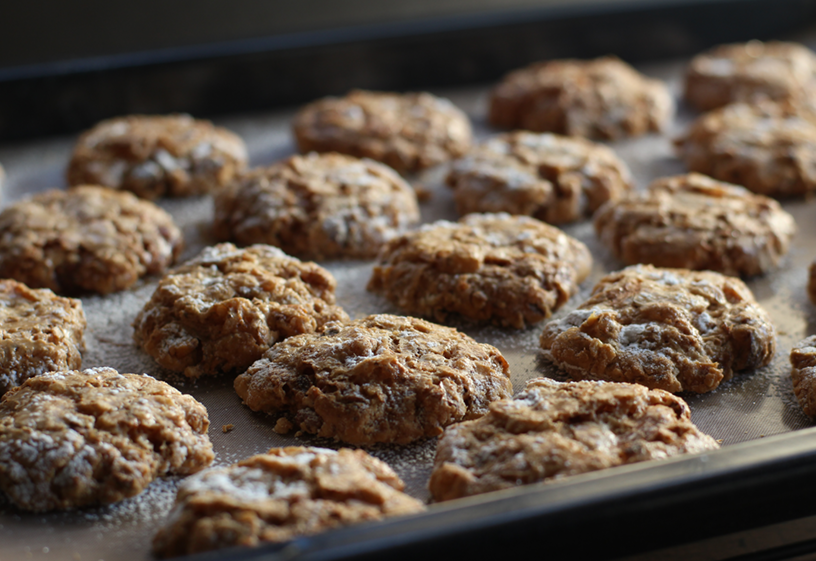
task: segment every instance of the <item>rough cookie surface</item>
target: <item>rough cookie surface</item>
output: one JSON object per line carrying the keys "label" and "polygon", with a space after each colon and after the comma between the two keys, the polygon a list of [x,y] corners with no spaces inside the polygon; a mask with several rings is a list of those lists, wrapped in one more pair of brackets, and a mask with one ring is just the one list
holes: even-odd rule
{"label": "rough cookie surface", "polygon": [[470,123],[466,115],[449,101],[426,93],[411,93],[401,94],[355,90],[342,98],[325,98],[309,104],[299,111],[293,122],[293,130],[300,152],[337,152],[359,157],[366,157],[385,163],[401,173],[412,172],[433,166],[464,154],[470,146],[472,135]]}
{"label": "rough cookie surface", "polygon": [[441,501],[589,472],[619,465],[717,449],[717,441],[699,431],[690,419],[690,410],[684,401],[662,390],[650,390],[640,385],[585,381],[561,383],[543,378],[529,380],[524,390],[513,399],[493,402],[489,413],[482,418],[448,427],[439,442],[429,487],[434,499]]}
{"label": "rough cookie surface", "polygon": [[188,115],[155,116],[133,115],[103,121],[81,135],[77,142],[67,170],[67,180],[70,185],[93,184],[130,191],[143,198],[152,199],[164,196],[179,197],[209,193],[226,185],[236,173],[246,167],[248,157],[244,142],[236,135],[207,121],[194,119]]}
{"label": "rough cookie surface", "polygon": [[756,302],[751,292],[741,280],[714,272],[656,268],[649,265],[637,265],[603,277],[595,287],[589,299],[574,311],[546,326],[540,340],[545,356],[574,377],[636,383],[673,392],[689,391],[700,393],[713,390],[739,370],[758,368],[769,363],[776,349],[775,330],[767,314]]}
{"label": "rough cookie surface", "polygon": [[415,192],[399,175],[386,166],[376,162],[333,153],[327,154],[310,153],[304,156],[294,156],[282,162],[244,174],[229,187],[216,194],[214,230],[216,237],[242,244],[265,243],[279,247],[290,254],[313,259],[344,258],[374,258],[384,243],[420,220]]}
{"label": "rough cookie surface", "polygon": [[694,122],[685,136],[675,141],[679,154],[691,170],[705,174],[720,180],[742,185],[752,191],[774,197],[802,195],[816,190],[816,110],[804,104],[778,103],[764,101],[752,104],[736,103],[710,112],[700,117]]}
{"label": "rough cookie surface", "polygon": [[489,123],[502,128],[517,128],[591,138],[612,139],[641,135],[651,131],[661,131],[668,125],[674,110],[674,104],[666,85],[657,80],[646,78],[624,62],[614,57],[605,57],[593,60],[559,60],[537,63],[509,74],[492,90],[489,114]]}
{"label": "rough cookie surface", "polygon": [[693,58],[687,70],[685,80],[685,99],[702,111],[706,111],[736,102],[752,102],[763,98],[779,101],[807,97],[807,89],[816,85],[816,55],[806,47],[797,43],[751,41],[743,44],[720,45]]}
{"label": "rough cookie surface", "polygon": [[433,324],[416,318],[387,315],[373,315],[346,325],[334,324],[327,326],[323,333],[294,337],[276,345],[234,381],[237,393],[251,409],[290,418],[300,430],[323,437],[333,438],[356,445],[368,445],[380,442],[406,443],[440,434],[446,425],[484,415],[490,402],[511,396],[512,391],[508,364],[498,350],[489,345],[481,344],[454,329]]}
{"label": "rough cookie surface", "polygon": [[630,192],[623,199],[603,206],[594,217],[596,232],[601,242],[613,251],[616,257],[628,264],[647,263],[657,266],[716,271],[733,276],[762,274],[777,267],[782,257],[788,252],[796,227],[793,217],[782,209],[778,202],[761,195],[756,195],[738,186],[720,182],[695,173],[658,179],[652,183],[647,191]]}
{"label": "rough cookie surface", "polygon": [[48,288],[60,294],[75,294],[85,292],[111,293],[129,288],[142,276],[161,273],[176,259],[183,246],[183,237],[169,214],[151,202],[141,200],[130,194],[96,186],[80,186],[65,190],[52,190],[13,204],[0,212],[0,277],[15,279],[33,288]]}
{"label": "rough cookie surface", "polygon": [[188,474],[197,472],[211,463],[214,456],[207,432],[209,423],[206,408],[190,396],[146,375],[120,374],[109,367],[81,371],[53,372],[28,379],[24,384],[7,392],[0,403],[0,487],[17,506],[25,510],[40,511],[71,508],[116,502],[140,493],[156,478],[168,474]]}
{"label": "rough cookie surface", "polygon": [[311,447],[272,448],[268,453],[254,456],[227,467],[210,469],[185,480],[179,488],[175,506],[166,525],[160,529],[153,542],[154,553],[160,557],[185,555],[233,546],[255,546],[265,542],[284,542],[301,535],[315,534],[332,528],[424,511],[424,504],[401,492],[405,485],[389,466],[361,450],[342,449],[338,451]]}
{"label": "rough cookie surface", "polygon": [[329,272],[312,262],[302,262],[271,246],[255,245],[241,250],[230,244],[220,244],[206,249],[196,257],[172,271],[162,279],[148,302],[133,323],[135,342],[165,368],[182,373],[191,378],[245,370],[273,344],[289,336],[318,331],[329,321],[347,321],[348,315],[335,304],[335,280]]}
{"label": "rough cookie surface", "polygon": [[367,287],[371,291],[380,293],[409,313],[430,317],[443,322],[451,312],[478,321],[519,328],[545,319],[566,302],[589,273],[592,261],[589,251],[584,244],[553,227],[529,217],[504,214],[470,214],[455,223],[442,221],[427,225],[393,240],[384,247]]}
{"label": "rough cookie surface", "polygon": [[81,353],[84,347],[83,336],[86,320],[81,301],[57,296],[48,289],[29,289],[24,284],[4,278],[0,283],[0,396],[10,389],[21,384],[28,378],[51,371],[70,370],[80,368],[82,360]]}
{"label": "rough cookie surface", "polygon": [[618,199],[632,187],[632,178],[627,166],[610,148],[584,139],[518,131],[495,137],[471,150],[464,158],[455,161],[446,181],[453,189],[459,215],[475,212],[505,212],[516,215],[529,215],[552,224],[572,222],[591,215],[605,202]]}
{"label": "rough cookie surface", "polygon": [[816,418],[816,336],[811,336],[799,342],[790,352],[791,372],[791,378],[795,395],[805,414],[812,418]]}

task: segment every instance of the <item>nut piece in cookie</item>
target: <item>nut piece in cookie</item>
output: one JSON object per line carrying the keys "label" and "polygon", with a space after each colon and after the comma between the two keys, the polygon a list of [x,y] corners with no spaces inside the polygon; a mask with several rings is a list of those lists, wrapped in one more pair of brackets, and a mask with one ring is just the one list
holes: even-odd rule
{"label": "nut piece in cookie", "polygon": [[758,305],[749,289],[741,280],[714,272],[656,268],[649,265],[636,265],[603,277],[594,288],[589,300],[564,317],[546,325],[540,339],[545,356],[576,378],[631,382],[676,393],[686,391],[701,393],[713,390],[740,370],[759,368],[769,363],[776,349],[775,330],[766,312]]}
{"label": "nut piece in cookie", "polygon": [[805,414],[812,418],[816,418],[816,336],[811,336],[799,342],[790,352],[791,372],[791,378],[795,395]]}
{"label": "nut piece in cookie", "polygon": [[347,258],[374,258],[383,244],[420,220],[415,192],[396,172],[384,165],[373,161],[334,153],[325,154],[311,153],[304,156],[295,156],[266,168],[257,168],[238,177],[230,187],[215,194],[214,232],[217,238],[242,244],[265,243],[279,247],[289,254],[312,259]]}
{"label": "nut piece in cookie", "polygon": [[648,263],[656,266],[716,271],[733,276],[762,274],[778,267],[781,258],[788,252],[796,227],[793,217],[774,200],[752,193],[741,187],[717,181],[703,175],[692,173],[655,180],[645,191],[631,192],[618,201],[608,203],[597,212],[594,218],[596,232],[601,243],[610,248],[617,258],[628,264]]}
{"label": "nut piece in cookie", "polygon": [[0,396],[10,389],[21,384],[28,378],[51,371],[63,371],[80,368],[82,360],[81,352],[84,348],[83,334],[86,326],[86,320],[81,301],[71,298],[59,297],[47,289],[30,289],[22,283],[4,278],[0,283]]}
{"label": "nut piece in cookie", "polygon": [[650,390],[640,385],[585,381],[560,383],[543,377],[528,381],[525,389],[512,399],[498,401],[490,404],[490,412],[481,418],[448,427],[439,441],[429,487],[435,500],[442,501],[538,482],[555,480],[568,476],[636,462],[660,459],[681,454],[705,452],[719,447],[716,441],[698,430],[690,419],[690,410],[683,400],[661,390]]}
{"label": "nut piece in cookie", "polygon": [[207,121],[194,119],[188,115],[153,116],[133,115],[103,121],[81,135],[77,142],[67,170],[67,180],[70,185],[93,184],[134,192],[139,197],[152,200],[162,196],[181,197],[213,192],[226,185],[237,172],[245,168],[248,160],[246,148],[240,137]]}
{"label": "nut piece in cookie", "polygon": [[807,90],[816,86],[816,55],[802,44],[771,41],[766,43],[754,40],[743,44],[720,45],[693,58],[686,72],[685,81],[685,99],[699,109],[706,111],[736,102],[752,102],[763,98],[780,101],[807,97]]}
{"label": "nut piece in cookie", "polygon": [[271,246],[255,245],[241,250],[230,244],[220,244],[205,249],[196,257],[170,272],[159,283],[150,300],[133,322],[135,342],[163,367],[192,377],[244,371],[273,344],[289,336],[318,331],[329,321],[347,321],[348,315],[335,304],[335,280],[329,272],[312,262],[302,262]]}
{"label": "nut piece in cookie", "polygon": [[341,526],[420,512],[425,508],[421,502],[403,493],[404,484],[388,465],[361,450],[341,449],[337,451],[313,447],[272,448],[268,453],[250,457],[230,466],[209,469],[185,480],[179,487],[175,506],[168,521],[159,531],[153,540],[153,551],[158,557],[165,558],[236,546],[256,546],[265,542],[284,542],[299,536],[313,534]]}
{"label": "nut piece in cookie", "polygon": [[693,123],[684,137],[678,138],[675,142],[678,153],[691,170],[705,174],[717,179],[741,185],[754,192],[775,197],[782,197],[802,195],[816,191],[816,108],[803,104],[764,101],[752,104],[736,103],[704,114]]}
{"label": "nut piece in cookie", "polygon": [[337,152],[358,157],[365,157],[385,163],[400,173],[415,172],[460,156],[468,150],[472,137],[471,126],[467,116],[448,100],[425,93],[394,93],[354,90],[342,98],[329,97],[313,102],[300,110],[293,121],[293,131],[300,152]]}
{"label": "nut piece in cookie", "polygon": [[430,317],[443,323],[452,312],[477,321],[518,328],[544,320],[566,302],[589,273],[592,261],[589,251],[584,244],[553,227],[527,216],[513,216],[501,214],[469,214],[456,223],[441,221],[428,225],[393,240],[384,246],[367,288],[371,291],[380,293],[408,313]]}
{"label": "nut piece in cookie", "polygon": [[387,315],[374,315],[345,325],[335,324],[327,326],[322,334],[309,334],[290,338],[276,345],[235,380],[235,390],[250,409],[289,417],[301,431],[358,445],[369,445],[380,442],[406,444],[415,440],[440,434],[445,426],[483,415],[492,401],[509,397],[512,392],[508,364],[498,350],[489,345],[479,343],[454,329],[433,324],[416,318]]}
{"label": "nut piece in cookie", "polygon": [[121,374],[110,368],[96,368],[83,371],[52,372],[28,379],[24,384],[7,392],[0,403],[0,488],[21,509],[36,511],[73,508],[117,502],[140,493],[156,478],[169,474],[185,475],[199,471],[211,463],[214,456],[207,432],[209,423],[206,408],[189,395],[185,395],[167,384],[146,375]]}
{"label": "nut piece in cookie", "polygon": [[464,157],[454,162],[446,181],[453,188],[458,212],[462,215],[474,212],[505,212],[516,215],[528,215],[552,224],[560,224],[575,221],[591,215],[605,202],[618,199],[632,187],[632,178],[627,166],[609,147],[580,138],[518,131],[497,136],[474,148]]}
{"label": "nut piece in cookie", "polygon": [[674,103],[666,85],[660,81],[647,78],[616,57],[605,57],[593,60],[559,60],[537,63],[510,73],[492,90],[488,120],[495,126],[510,129],[517,128],[534,131],[602,139],[614,139],[641,135],[651,131],[661,131],[668,125],[674,110]]}
{"label": "nut piece in cookie", "polygon": [[12,204],[0,213],[0,278],[13,278],[33,288],[48,288],[59,294],[75,294],[89,292],[105,294],[127,289],[143,276],[163,272],[181,253],[184,238],[169,214],[151,202],[142,200],[129,193],[114,191],[103,187],[87,185],[64,190],[52,190]]}

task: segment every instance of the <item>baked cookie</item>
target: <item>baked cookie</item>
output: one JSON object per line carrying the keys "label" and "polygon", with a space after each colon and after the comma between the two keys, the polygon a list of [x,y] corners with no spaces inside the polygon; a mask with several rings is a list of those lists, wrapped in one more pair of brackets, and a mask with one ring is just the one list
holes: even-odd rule
{"label": "baked cookie", "polygon": [[0,403],[0,489],[21,509],[36,511],[73,508],[117,502],[140,493],[155,479],[166,474],[188,474],[197,472],[211,463],[214,456],[207,432],[209,423],[206,408],[190,396],[146,375],[121,374],[110,368],[96,368],[83,371],[52,372],[31,378],[22,385],[7,392]]}
{"label": "baked cookie", "polygon": [[444,323],[451,312],[478,321],[519,328],[545,319],[566,302],[589,273],[592,261],[589,251],[584,244],[553,227],[529,217],[500,214],[469,214],[456,223],[441,221],[427,225],[393,240],[384,247],[367,287],[371,291],[380,293],[408,313],[430,317]]}
{"label": "baked cookie", "polygon": [[505,212],[516,215],[529,215],[552,224],[559,224],[575,221],[591,215],[606,201],[618,199],[634,185],[629,169],[609,147],[580,138],[518,131],[497,136],[471,150],[466,156],[454,162],[446,180],[453,189],[458,212],[462,215],[474,212]]}
{"label": "baked cookie", "polygon": [[782,257],[788,252],[796,227],[793,217],[775,201],[764,196],[754,194],[738,186],[720,182],[703,175],[693,173],[658,179],[645,191],[630,192],[621,199],[604,205],[594,216],[595,229],[601,243],[610,248],[617,258],[628,264],[647,263],[657,266],[716,271],[733,276],[763,274],[777,267]]}
{"label": "baked cookie", "polygon": [[48,288],[60,294],[91,292],[105,294],[130,288],[141,276],[163,272],[180,254],[183,244],[182,235],[169,214],[151,202],[141,200],[129,193],[119,192],[97,186],[79,186],[66,190],[52,190],[12,204],[0,213],[0,278],[13,278],[33,288]]}
{"label": "baked cookie", "polygon": [[791,370],[791,378],[795,395],[805,414],[812,418],[816,418],[816,336],[809,336],[793,347],[790,354]]}
{"label": "baked cookie", "polygon": [[683,400],[661,390],[650,390],[640,385],[585,381],[560,383],[546,378],[529,380],[523,390],[513,399],[497,401],[490,405],[490,412],[481,418],[448,427],[438,443],[429,488],[435,500],[442,501],[543,481],[550,481],[573,475],[626,464],[712,450],[719,447],[714,439],[698,430],[690,419],[690,410]]}
{"label": "baked cookie", "polygon": [[171,557],[236,546],[255,546],[265,542],[284,542],[299,536],[317,533],[341,526],[420,512],[426,509],[421,502],[403,493],[404,484],[389,466],[361,450],[341,449],[337,451],[312,447],[272,448],[268,453],[254,456],[227,467],[209,469],[182,482],[168,523],[159,530],[153,541],[153,551],[159,557]]}
{"label": "baked cookie", "polygon": [[329,272],[312,262],[302,262],[271,246],[255,245],[241,250],[230,244],[220,244],[205,249],[196,257],[170,272],[159,283],[155,291],[133,323],[135,342],[163,367],[191,378],[245,370],[276,342],[290,336],[318,331],[329,321],[347,321],[348,315],[335,304],[335,280]]}
{"label": "baked cookie", "polygon": [[762,98],[780,101],[807,97],[807,90],[816,85],[816,56],[811,50],[800,44],[774,41],[765,43],[754,40],[746,43],[721,45],[694,57],[687,68],[685,79],[685,99],[699,109],[706,111],[736,102],[752,102]]}
{"label": "baked cookie", "polygon": [[420,220],[417,198],[412,188],[396,173],[386,166],[368,159],[361,159],[334,153],[325,154],[311,153],[304,156],[295,156],[266,168],[259,168],[242,175],[229,187],[216,194],[214,232],[218,239],[235,241],[240,244],[264,243],[280,247],[286,252],[299,257],[317,259],[342,258],[374,258],[383,244]]}
{"label": "baked cookie", "polygon": [[369,445],[380,442],[406,444],[415,440],[440,434],[446,425],[484,415],[491,401],[509,397],[512,392],[508,364],[496,347],[479,343],[454,329],[433,324],[416,318],[387,315],[374,315],[346,324],[328,324],[322,334],[308,334],[290,338],[276,345],[235,380],[235,389],[245,404],[255,411],[264,411],[282,418],[275,430],[284,431],[293,425],[305,432],[358,445]]}
{"label": "baked cookie", "polygon": [[807,291],[808,291],[809,298],[812,303],[816,304],[816,262],[811,264],[809,271],[809,275]]}
{"label": "baked cookie", "polygon": [[758,368],[769,363],[776,349],[775,330],[766,312],[758,305],[749,289],[741,280],[714,272],[656,268],[649,265],[636,265],[603,277],[594,288],[589,300],[563,318],[546,325],[540,339],[545,356],[576,378],[638,383],[651,388],[663,389],[674,393],[688,391],[700,393],[712,390],[741,370]]}
{"label": "baked cookie", "polygon": [[86,326],[86,320],[81,301],[57,296],[48,289],[30,289],[22,283],[3,278],[0,282],[0,396],[10,389],[19,385],[29,378],[49,371],[72,370],[80,367],[82,361],[81,352],[84,348],[83,334]]}
{"label": "baked cookie", "polygon": [[703,115],[694,122],[684,137],[678,138],[675,142],[679,154],[691,170],[725,181],[741,185],[754,192],[775,197],[802,195],[816,190],[816,110],[804,104],[778,103],[765,101],[752,104],[732,104]]}
{"label": "baked cookie", "polygon": [[240,137],[207,121],[194,119],[188,115],[153,116],[133,115],[103,121],[81,135],[76,144],[66,174],[69,185],[96,184],[112,188],[130,191],[143,198],[152,200],[163,196],[180,197],[210,193],[226,185],[236,173],[246,167],[248,158],[246,148]]}
{"label": "baked cookie", "polygon": [[293,132],[300,152],[337,152],[358,157],[366,157],[385,163],[401,173],[415,172],[460,156],[468,150],[472,139],[471,125],[466,115],[449,101],[426,93],[394,93],[354,90],[342,98],[328,97],[309,104],[300,110],[293,121]]}
{"label": "baked cookie", "polygon": [[651,131],[661,131],[668,125],[674,110],[674,103],[666,85],[660,81],[647,78],[616,57],[604,57],[593,60],[556,60],[537,63],[508,74],[492,91],[489,112],[489,123],[501,128],[517,128],[591,138],[612,139],[641,135]]}

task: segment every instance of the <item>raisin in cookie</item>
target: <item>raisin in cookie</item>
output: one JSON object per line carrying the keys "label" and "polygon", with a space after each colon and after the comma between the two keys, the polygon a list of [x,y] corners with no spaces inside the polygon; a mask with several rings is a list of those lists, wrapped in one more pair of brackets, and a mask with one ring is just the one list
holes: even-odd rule
{"label": "raisin in cookie", "polygon": [[282,162],[243,174],[230,187],[216,194],[214,229],[217,238],[242,244],[263,243],[278,246],[290,254],[313,259],[342,258],[374,258],[383,244],[420,220],[415,192],[399,175],[386,166],[367,159],[360,159],[335,153],[325,154],[312,153],[304,156],[294,156]]}
{"label": "raisin in cookie", "polygon": [[804,413],[812,418],[816,418],[816,336],[811,336],[799,342],[790,352],[791,372],[791,378],[795,395]]}
{"label": "raisin in cookie", "polygon": [[589,138],[612,139],[641,135],[651,131],[661,131],[668,125],[674,110],[673,100],[665,84],[657,80],[647,78],[619,59],[612,57],[605,57],[593,60],[557,60],[539,63],[511,72],[492,90],[489,113],[489,123],[501,128],[519,128],[532,131],[556,133]]}
{"label": "raisin in cookie", "polygon": [[80,368],[82,360],[81,353],[84,347],[83,334],[87,324],[81,301],[75,299],[56,296],[50,289],[30,289],[22,283],[4,278],[0,283],[0,396],[10,389],[19,385],[29,378],[50,371],[70,370]]}
{"label": "raisin in cookie", "polygon": [[182,373],[190,378],[245,370],[276,342],[290,336],[320,330],[328,321],[347,321],[348,315],[335,304],[335,280],[329,272],[313,263],[300,261],[271,246],[255,245],[241,250],[230,244],[220,244],[206,249],[196,257],[172,271],[162,279],[148,302],[133,323],[135,342],[165,368]]}
{"label": "raisin in cookie", "polygon": [[7,392],[0,404],[0,487],[19,508],[35,511],[63,509],[116,502],[140,493],[156,478],[168,474],[188,474],[197,472],[211,463],[214,456],[207,432],[209,423],[206,408],[190,396],[146,375],[121,374],[110,368],[97,368],[83,371],[52,372],[28,379],[24,384]]}
{"label": "raisin in cookie", "polygon": [[140,200],[130,193],[118,192],[98,186],[78,186],[65,191],[52,190],[13,204],[0,212],[0,277],[12,278],[36,288],[48,288],[60,294],[73,294],[85,292],[109,293],[129,288],[143,275],[162,273],[176,258],[184,245],[182,235],[169,214],[151,202]]}
{"label": "raisin in cookie", "polygon": [[302,431],[358,445],[368,445],[380,442],[406,443],[440,434],[446,425],[484,415],[490,401],[510,397],[512,390],[507,363],[499,351],[490,345],[480,344],[458,331],[414,318],[388,315],[373,315],[346,325],[336,324],[328,325],[322,334],[309,334],[290,338],[276,345],[235,380],[235,390],[252,411],[264,411],[287,419],[275,428],[282,430],[294,424]]}
{"label": "raisin in cookie", "polygon": [[441,501],[543,481],[550,481],[568,476],[626,464],[718,449],[717,441],[697,429],[690,419],[690,410],[683,400],[661,390],[650,390],[640,385],[585,381],[562,383],[543,378],[529,380],[524,390],[513,399],[493,402],[489,413],[482,418],[448,427],[439,441],[429,488],[434,498]]}
{"label": "raisin in cookie", "polygon": [[685,76],[685,99],[699,109],[706,111],[736,102],[752,102],[762,98],[780,101],[807,97],[807,90],[816,84],[816,55],[804,46],[796,43],[751,41],[747,43],[722,45],[694,57],[690,63]]}
{"label": "raisin in cookie", "polygon": [[590,253],[584,244],[553,227],[529,217],[504,214],[469,214],[455,223],[444,221],[433,223],[391,241],[383,249],[368,285],[368,290],[380,293],[409,313],[431,317],[444,322],[451,312],[477,321],[518,328],[543,320],[566,302],[589,273],[592,261]]}
{"label": "raisin in cookie", "polygon": [[518,131],[495,137],[471,150],[466,156],[454,162],[446,181],[453,189],[458,212],[462,215],[474,212],[505,212],[516,215],[529,215],[552,224],[560,224],[574,221],[592,215],[605,201],[616,200],[632,187],[632,178],[627,166],[610,148],[584,139]]}
{"label": "raisin in cookie", "polygon": [[152,199],[164,196],[179,197],[209,193],[226,185],[236,173],[246,167],[248,158],[244,142],[236,135],[207,121],[193,119],[188,115],[154,116],[134,115],[103,121],[79,137],[67,170],[67,180],[70,185],[93,184],[130,191],[143,198]]}
{"label": "raisin in cookie", "polygon": [[335,152],[373,159],[385,163],[401,173],[419,171],[464,154],[470,146],[472,135],[470,123],[466,115],[449,101],[426,93],[409,93],[401,94],[355,90],[342,98],[325,98],[309,104],[299,111],[293,122],[293,131],[300,151]]}
{"label": "raisin in cookie", "polygon": [[171,557],[236,546],[255,546],[265,542],[284,542],[299,536],[318,533],[332,528],[424,511],[424,504],[403,493],[404,484],[389,466],[361,450],[341,449],[337,451],[311,447],[272,448],[268,453],[250,457],[230,466],[210,469],[185,480],[179,487],[175,506],[168,521],[159,531],[153,540],[153,551],[159,558]]}
{"label": "raisin in cookie", "polygon": [[692,174],[663,178],[654,181],[646,192],[631,192],[620,200],[603,206],[594,217],[596,232],[601,242],[613,251],[616,257],[629,264],[647,263],[657,266],[716,271],[733,276],[762,274],[777,267],[781,259],[788,251],[796,228],[794,220],[777,202],[764,196],[754,194],[738,186],[720,182],[699,174]]}
{"label": "raisin in cookie", "polygon": [[636,383],[673,392],[689,391],[701,393],[713,390],[737,371],[758,368],[769,363],[776,351],[775,330],[766,312],[758,305],[749,289],[741,280],[714,272],[656,268],[649,265],[637,265],[603,277],[594,288],[589,300],[561,319],[546,325],[540,340],[545,356],[574,377]]}

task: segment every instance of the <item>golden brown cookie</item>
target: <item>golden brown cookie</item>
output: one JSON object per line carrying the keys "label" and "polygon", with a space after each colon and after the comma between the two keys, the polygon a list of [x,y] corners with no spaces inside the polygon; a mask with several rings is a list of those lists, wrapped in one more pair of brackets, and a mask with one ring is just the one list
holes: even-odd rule
{"label": "golden brown cookie", "polygon": [[81,352],[84,348],[83,334],[86,326],[86,320],[81,301],[71,298],[59,297],[47,289],[30,289],[22,283],[3,278],[0,282],[0,396],[10,389],[23,383],[26,379],[46,372],[72,370],[80,367],[82,361]]}
{"label": "golden brown cookie", "polygon": [[167,474],[191,474],[211,464],[214,456],[207,432],[209,423],[206,408],[190,396],[146,375],[121,374],[110,368],[96,368],[83,371],[52,372],[31,378],[22,385],[7,392],[0,403],[0,488],[21,509],[36,511],[73,508],[116,502],[140,493],[155,479]]}
{"label": "golden brown cookie", "polygon": [[648,263],[656,266],[716,271],[733,276],[762,274],[778,267],[781,258],[788,252],[796,227],[793,217],[781,208],[778,202],[761,195],[754,194],[738,186],[717,181],[703,175],[694,173],[658,179],[645,191],[631,192],[618,201],[608,203],[597,212],[594,218],[596,232],[600,241],[611,250],[617,258],[628,264]]}
{"label": "golden brown cookie", "polygon": [[507,363],[499,351],[490,345],[480,344],[458,331],[414,318],[388,315],[375,315],[346,324],[329,324],[322,334],[308,334],[291,338],[276,345],[235,380],[235,390],[249,408],[289,419],[302,431],[358,445],[369,445],[380,442],[406,444],[415,440],[438,435],[449,424],[482,416],[491,401],[509,397],[512,391]]}
{"label": "golden brown cookie", "polygon": [[713,272],[658,268],[648,265],[636,265],[603,277],[594,288],[590,298],[571,313],[546,325],[540,340],[545,356],[575,378],[637,383],[673,392],[689,391],[700,393],[712,390],[741,370],[758,368],[769,363],[776,351],[775,330],[767,314],[756,302],[751,292],[741,280]]}
{"label": "golden brown cookie", "polygon": [[435,500],[442,501],[543,481],[550,481],[573,475],[626,464],[718,449],[717,441],[697,429],[690,419],[690,410],[683,400],[661,390],[650,390],[640,385],[585,381],[560,383],[543,377],[528,381],[525,389],[514,398],[492,403],[488,414],[481,418],[448,427],[439,441],[429,488]]}
{"label": "golden brown cookie", "polygon": [[466,115],[449,101],[426,93],[394,93],[354,90],[342,98],[329,97],[311,103],[300,110],[293,121],[293,131],[300,152],[337,152],[358,157],[365,157],[385,163],[401,173],[418,171],[460,156],[469,148],[472,136],[471,125]]}
{"label": "golden brown cookie", "polygon": [[329,321],[347,321],[348,315],[335,304],[335,280],[329,272],[312,262],[302,262],[271,246],[255,245],[241,250],[230,244],[220,244],[205,249],[196,257],[173,270],[160,281],[155,291],[133,323],[135,342],[165,368],[182,373],[191,378],[244,371],[273,344],[289,336],[318,331]]}
{"label": "golden brown cookie", "polygon": [[613,56],[590,60],[556,60],[537,63],[510,73],[492,90],[488,120],[496,127],[511,129],[515,128],[590,138],[613,139],[641,135],[651,131],[661,131],[668,125],[674,110],[673,100],[665,84],[657,80],[647,78],[622,61]]}
{"label": "golden brown cookie", "polygon": [[589,251],[584,244],[553,227],[527,216],[513,216],[501,214],[469,214],[456,223],[441,221],[428,225],[393,240],[384,247],[368,285],[368,290],[382,294],[408,313],[431,317],[443,323],[451,313],[478,321],[519,328],[545,319],[566,302],[589,273],[592,261]]}
{"label": "golden brown cookie", "polygon": [[518,131],[497,136],[474,148],[464,157],[454,162],[446,180],[453,189],[458,212],[462,215],[474,212],[505,212],[516,215],[528,215],[552,224],[560,224],[575,221],[591,215],[605,202],[619,199],[633,184],[629,169],[610,148],[581,138]]}
{"label": "golden brown cookie", "polygon": [[795,395],[805,414],[812,418],[816,418],[816,336],[810,336],[796,344],[792,349],[790,354],[791,370],[791,378]]}
{"label": "golden brown cookie", "polygon": [[399,175],[385,165],[373,161],[334,153],[324,154],[311,153],[304,156],[295,156],[266,168],[258,168],[242,175],[229,187],[216,194],[214,232],[217,238],[243,244],[264,243],[280,247],[286,252],[304,258],[319,259],[342,258],[374,258],[384,243],[401,233],[420,219],[415,192]]}
{"label": "golden brown cookie", "polygon": [[185,480],[179,487],[175,506],[168,521],[159,531],[153,540],[153,551],[160,558],[186,555],[233,546],[256,546],[265,542],[284,542],[299,536],[313,534],[341,526],[420,512],[425,508],[421,502],[401,492],[405,485],[389,466],[361,450],[341,449],[337,451],[312,447],[272,448],[267,454],[253,456],[230,466],[209,469]]}
{"label": "golden brown cookie", "polygon": [[209,193],[226,185],[236,173],[246,167],[248,158],[244,142],[235,134],[204,120],[197,120],[187,115],[153,116],[133,115],[103,121],[81,135],[76,144],[67,171],[67,180],[70,185],[95,184],[133,192],[140,197],[152,200],[162,196],[179,197]]}
{"label": "golden brown cookie", "polygon": [[33,288],[48,288],[60,294],[74,294],[86,292],[110,293],[128,288],[145,275],[161,273],[175,260],[184,245],[182,235],[169,214],[151,202],[142,200],[129,193],[115,191],[97,186],[80,186],[65,190],[52,190],[12,204],[0,213],[0,277],[15,279]]}

